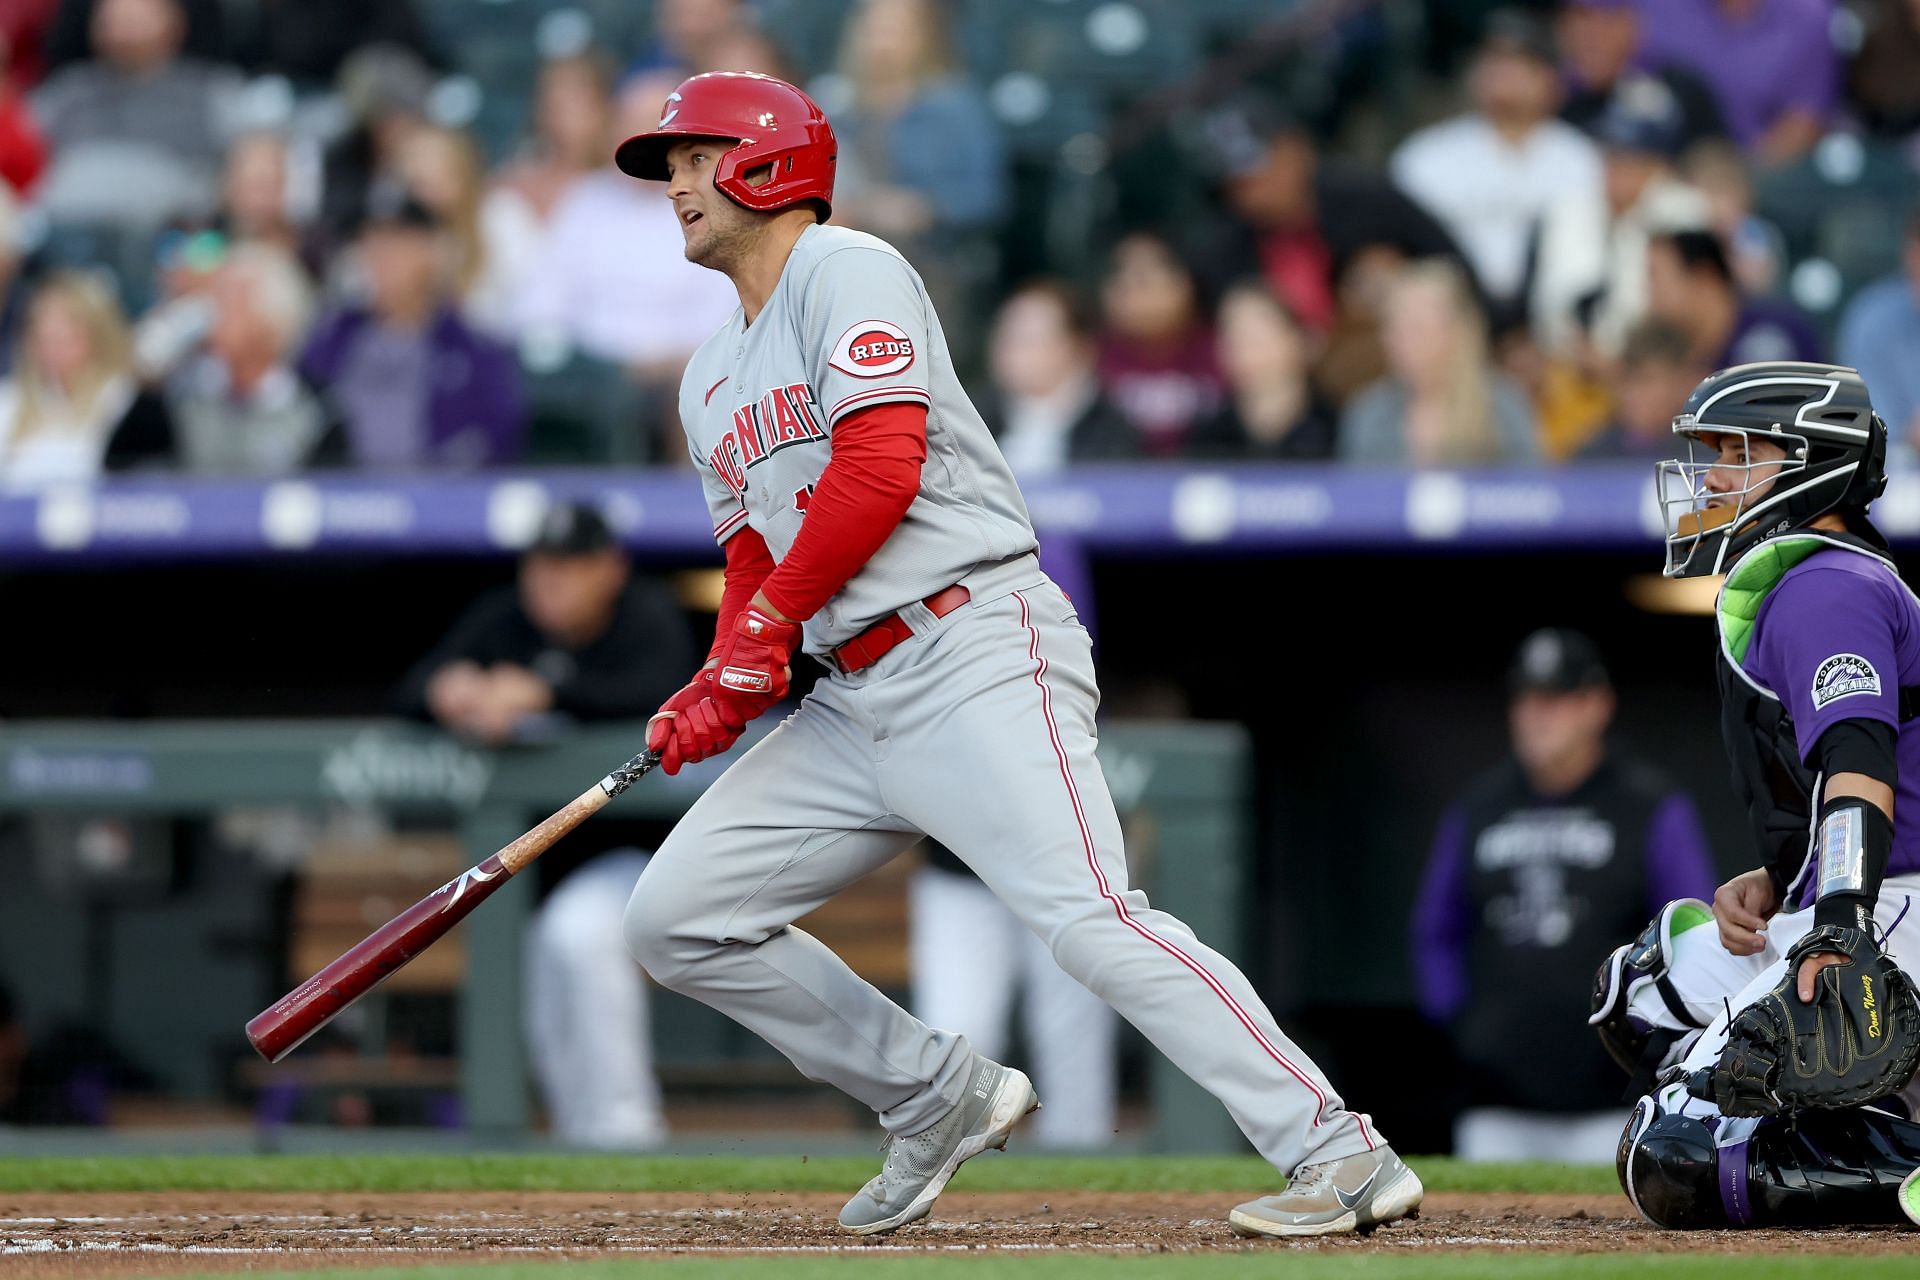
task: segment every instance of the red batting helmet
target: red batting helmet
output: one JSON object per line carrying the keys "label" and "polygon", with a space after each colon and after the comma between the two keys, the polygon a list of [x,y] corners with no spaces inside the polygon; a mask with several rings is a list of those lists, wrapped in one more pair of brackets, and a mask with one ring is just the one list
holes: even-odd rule
{"label": "red batting helmet", "polygon": [[[687,79],[668,99],[658,128],[626,140],[616,151],[616,165],[631,176],[644,180],[667,181],[666,154],[673,145],[692,139],[732,140],[736,144],[724,153],[717,166],[714,185],[737,204],[754,211],[771,212],[810,198],[831,207],[837,149],[836,137],[822,110],[803,91],[781,80],[754,72],[709,72]],[[746,183],[747,172],[772,165],[772,179],[758,187]]]}

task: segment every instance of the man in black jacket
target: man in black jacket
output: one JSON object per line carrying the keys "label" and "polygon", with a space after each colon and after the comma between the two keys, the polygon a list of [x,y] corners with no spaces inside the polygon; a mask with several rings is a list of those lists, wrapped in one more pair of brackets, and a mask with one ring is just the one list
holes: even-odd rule
{"label": "man in black jacket", "polygon": [[643,721],[679,686],[681,673],[695,658],[686,620],[669,590],[648,578],[636,578],[606,521],[589,506],[567,505],[552,509],[522,560],[517,585],[485,594],[465,612],[441,642],[408,674],[396,698],[402,714],[434,720],[455,733],[491,744],[548,735],[557,716],[582,721],[628,719]]}
{"label": "man in black jacket", "polygon": [[1413,915],[1413,947],[1420,1005],[1430,1019],[1448,1028],[1463,1070],[1467,1108],[1456,1125],[1456,1153],[1466,1159],[1606,1160],[1618,1141],[1622,1113],[1617,1068],[1577,1030],[1587,1017],[1590,954],[1665,902],[1707,896],[1714,882],[1712,858],[1691,799],[1652,767],[1611,749],[1606,739],[1616,700],[1598,651],[1585,635],[1545,628],[1523,641],[1508,676],[1513,758],[1474,783],[1441,821]]}
{"label": "man in black jacket", "polygon": [[[664,585],[633,574],[612,531],[598,512],[580,504],[552,509],[521,562],[518,584],[480,597],[403,683],[398,699],[402,710],[488,744],[541,740],[561,731],[568,721],[632,720],[637,731],[697,660],[683,612]],[[608,847],[616,827],[600,822],[569,839],[562,857],[592,850],[596,833],[604,851],[565,875],[539,907],[527,929],[525,1022],[531,1053],[556,1138],[568,1145],[633,1149],[658,1145],[666,1131],[652,1065],[645,979],[627,952],[619,922],[648,854],[633,847]]]}

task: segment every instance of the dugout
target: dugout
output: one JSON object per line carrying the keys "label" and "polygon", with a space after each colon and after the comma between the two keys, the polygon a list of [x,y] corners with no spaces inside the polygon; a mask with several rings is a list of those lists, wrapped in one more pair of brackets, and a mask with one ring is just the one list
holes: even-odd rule
{"label": "dugout", "polygon": [[[1241,884],[1210,905],[1238,916],[1248,970],[1293,1033],[1411,1149],[1439,1149],[1446,1137],[1431,1097],[1406,1092],[1403,1062],[1440,1051],[1411,1010],[1405,919],[1436,815],[1458,787],[1504,751],[1502,674],[1515,641],[1538,625],[1578,626],[1602,643],[1622,698],[1617,733],[1694,792],[1724,871],[1744,865],[1743,833],[1718,745],[1710,623],[1658,582],[1659,546],[1646,525],[1644,470],[1434,476],[1247,467],[1216,471],[1085,471],[1034,488],[1030,498],[1054,569],[1095,617],[1109,724],[1163,717],[1242,725],[1252,752]],[[713,564],[693,487],[679,476],[603,471],[419,482],[327,481],[289,499],[285,486],[140,482],[103,486],[76,514],[73,495],[0,500],[0,605],[10,622],[0,715],[13,722],[74,718],[123,720],[129,745],[212,721],[364,717],[382,710],[390,686],[476,592],[510,578],[517,513],[561,496],[593,496],[611,511],[642,566],[670,574]],[[256,935],[276,907],[200,826],[163,829],[144,883],[85,910],[108,959],[81,950],[60,963],[124,965],[167,952],[169,965],[255,992],[268,988]],[[28,944],[36,922],[14,922],[0,951],[0,977],[18,993],[30,1031],[87,1007],[86,982],[42,983]],[[137,1045],[165,1024],[159,1011],[110,1002],[95,1012],[118,1044]],[[205,1100],[231,1083],[207,1062],[159,1073],[163,1092]],[[1897,547],[1920,528],[1903,478],[1884,508]],[[14,818],[0,853],[16,870],[31,865],[27,828]],[[1161,847],[1155,873],[1162,892],[1181,881],[1176,849]],[[17,722],[0,741],[17,791],[23,739]],[[468,1037],[512,1034],[498,1025],[464,1028]],[[1385,1040],[1402,1046],[1390,1061],[1367,1049]],[[288,509],[305,513],[291,538]]]}

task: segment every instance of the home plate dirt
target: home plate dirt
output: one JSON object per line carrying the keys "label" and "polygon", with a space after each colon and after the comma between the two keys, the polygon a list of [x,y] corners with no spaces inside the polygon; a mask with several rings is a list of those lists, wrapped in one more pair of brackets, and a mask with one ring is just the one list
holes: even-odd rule
{"label": "home plate dirt", "polygon": [[1221,1220],[1235,1198],[1222,1193],[951,1192],[941,1199],[933,1218],[889,1236],[861,1239],[840,1233],[832,1222],[843,1197],[822,1194],[286,1193],[10,1194],[0,1198],[0,1275],[44,1278],[489,1260],[537,1255],[630,1257],[865,1252],[1033,1251],[1432,1250],[1476,1249],[1571,1252],[1639,1250],[1880,1252],[1911,1250],[1916,1237],[1897,1228],[1788,1232],[1662,1233],[1644,1226],[1619,1197],[1435,1194],[1418,1220],[1381,1229],[1370,1236],[1290,1243],[1242,1241]]}

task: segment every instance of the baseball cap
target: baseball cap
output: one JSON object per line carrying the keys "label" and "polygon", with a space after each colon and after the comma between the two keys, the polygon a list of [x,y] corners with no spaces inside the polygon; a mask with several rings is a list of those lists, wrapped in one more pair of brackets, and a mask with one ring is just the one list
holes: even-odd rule
{"label": "baseball cap", "polygon": [[1508,692],[1514,696],[1529,692],[1567,693],[1584,689],[1610,686],[1610,678],[1595,643],[1582,633],[1564,628],[1542,628],[1526,637],[1517,650],[1508,672]]}
{"label": "baseball cap", "polygon": [[1497,50],[1518,53],[1549,65],[1557,65],[1558,53],[1550,30],[1545,23],[1528,13],[1518,10],[1507,9],[1494,12],[1486,19],[1478,49],[1483,53]]}
{"label": "baseball cap", "polygon": [[551,507],[543,517],[528,551],[561,556],[588,555],[612,548],[618,545],[611,527],[597,509],[586,503],[564,503]]}
{"label": "baseball cap", "polygon": [[1192,140],[1199,159],[1212,177],[1226,180],[1261,168],[1273,143],[1282,137],[1307,136],[1305,123],[1282,103],[1268,94],[1249,91],[1237,94],[1198,116],[1193,125]]}
{"label": "baseball cap", "polygon": [[1596,139],[1604,146],[1626,151],[1649,153],[1671,158],[1681,154],[1685,141],[1685,119],[1680,103],[1667,84],[1651,76],[1635,75],[1623,79],[1615,88],[1594,130]]}

